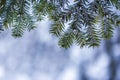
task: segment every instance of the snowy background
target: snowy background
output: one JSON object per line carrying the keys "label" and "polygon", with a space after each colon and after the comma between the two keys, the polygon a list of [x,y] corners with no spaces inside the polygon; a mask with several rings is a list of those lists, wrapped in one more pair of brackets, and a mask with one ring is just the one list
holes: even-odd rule
{"label": "snowy background", "polygon": [[37,23],[38,28],[30,32],[25,32],[24,36],[20,38],[15,38],[11,36],[11,31],[9,30],[3,31],[0,35],[0,80],[120,80],[120,33],[119,35],[120,28],[116,29],[114,33],[114,37],[110,40],[102,41],[102,43],[100,47],[96,48],[81,48],[78,46],[74,45],[69,49],[65,50],[65,49],[59,47],[57,44],[58,39],[50,34],[49,31],[49,26],[50,22],[47,20],[39,23]]}

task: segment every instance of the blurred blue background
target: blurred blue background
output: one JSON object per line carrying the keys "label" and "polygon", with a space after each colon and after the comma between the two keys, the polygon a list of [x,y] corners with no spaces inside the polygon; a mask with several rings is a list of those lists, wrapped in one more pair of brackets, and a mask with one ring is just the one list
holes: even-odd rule
{"label": "blurred blue background", "polygon": [[49,28],[50,22],[46,20],[37,23],[38,28],[30,32],[26,31],[23,37],[19,38],[15,38],[11,36],[11,31],[9,30],[3,31],[0,35],[0,80],[120,80],[120,35],[119,33],[120,29],[118,28],[116,29],[114,33],[114,37],[110,40],[102,41],[101,46],[96,48],[86,48],[88,47],[81,48],[78,46],[74,45],[69,49],[64,49],[59,47],[57,43],[58,39],[50,34],[49,32]]}

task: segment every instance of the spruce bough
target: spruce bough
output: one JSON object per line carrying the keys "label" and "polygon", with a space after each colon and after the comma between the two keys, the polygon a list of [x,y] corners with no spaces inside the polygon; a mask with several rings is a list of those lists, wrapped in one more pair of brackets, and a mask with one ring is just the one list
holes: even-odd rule
{"label": "spruce bough", "polygon": [[[68,48],[74,43],[82,47],[86,46],[91,47],[99,46],[102,39],[109,39],[111,38],[113,34],[113,30],[120,25],[120,16],[119,14],[115,12],[115,8],[118,11],[120,11],[120,0],[74,0],[74,4],[70,4],[69,0],[0,0],[0,29],[1,31],[8,28],[11,28],[12,32],[12,35],[15,37],[21,37],[26,29],[29,31],[34,30],[32,29],[36,28],[35,23],[36,21],[40,21],[44,19],[45,15],[46,16],[52,21],[52,25],[50,27],[50,32],[54,35],[58,37],[59,39],[58,43],[61,47]],[[67,29],[65,25],[65,24],[68,24]]]}

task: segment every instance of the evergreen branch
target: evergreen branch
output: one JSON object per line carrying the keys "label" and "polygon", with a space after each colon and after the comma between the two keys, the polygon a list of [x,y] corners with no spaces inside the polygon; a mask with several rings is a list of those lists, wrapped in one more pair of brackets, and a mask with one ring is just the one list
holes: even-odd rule
{"label": "evergreen branch", "polygon": [[71,29],[67,29],[66,33],[65,31],[64,33],[60,38],[58,44],[59,45],[64,48],[69,48],[72,44],[74,42],[74,38],[75,36],[72,30]]}
{"label": "evergreen branch", "polygon": [[61,36],[64,30],[65,25],[63,25],[65,24],[59,21],[54,21],[56,22],[53,22],[52,26],[51,24],[50,33],[51,33],[56,36],[58,37]]}
{"label": "evergreen branch", "polygon": [[87,45],[86,38],[85,37],[85,33],[81,32],[83,31],[77,30],[76,29],[75,40],[76,44],[77,44],[81,47],[83,47]]}
{"label": "evergreen branch", "polygon": [[[120,15],[115,12],[110,8],[112,7],[116,7],[117,10],[120,10],[120,0],[92,0],[92,2],[89,2],[89,0],[74,0],[74,4],[70,5],[68,0],[0,0],[0,30],[4,29],[5,28],[11,28],[12,30],[12,35],[16,37],[21,37],[26,29],[29,31],[37,27],[34,25],[35,21],[38,21],[44,19],[44,16],[48,16],[49,19],[53,21],[52,27],[50,27],[50,32],[55,35],[59,38],[59,42],[58,43],[61,47],[68,48],[74,43],[76,43],[82,47],[87,46],[91,47],[92,46],[97,46],[100,44],[100,40],[102,39],[111,38],[113,34],[113,31],[116,26],[120,26]],[[71,23],[69,25],[69,27],[66,31],[65,27],[67,26],[63,25],[67,23]],[[95,26],[98,25],[100,24],[99,28]]]}
{"label": "evergreen branch", "polygon": [[102,20],[101,27],[102,25],[101,30],[102,38],[108,39],[112,37],[113,35],[113,28],[114,30],[113,25],[109,24],[112,22],[108,22],[111,20]]}
{"label": "evergreen branch", "polygon": [[99,34],[97,30],[95,29],[95,25],[94,27],[92,26],[88,26],[87,29],[86,36],[87,40],[86,41],[88,46],[91,47],[99,46],[100,42],[100,37],[98,36]]}

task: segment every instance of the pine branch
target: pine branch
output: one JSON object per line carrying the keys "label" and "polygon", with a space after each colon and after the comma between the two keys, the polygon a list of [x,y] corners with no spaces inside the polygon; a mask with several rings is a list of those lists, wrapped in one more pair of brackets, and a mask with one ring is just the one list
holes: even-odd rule
{"label": "pine branch", "polygon": [[60,38],[58,43],[61,47],[66,48],[68,48],[73,44],[75,35],[74,34],[72,30],[71,29],[67,29],[66,33],[65,31],[64,33]]}
{"label": "pine branch", "polygon": [[59,21],[54,21],[56,22],[53,22],[52,26],[51,24],[50,33],[51,33],[56,36],[58,37],[61,36],[64,30],[65,25],[63,25],[65,24]]}
{"label": "pine branch", "polygon": [[[13,33],[11,34],[16,37],[21,37],[26,29],[29,31],[30,31],[37,27],[33,24],[37,21],[43,20],[45,16],[49,16],[48,17],[53,23],[50,28],[50,32],[59,38],[59,42],[58,43],[61,47],[68,48],[74,43],[75,43],[82,47],[87,46],[92,47],[100,45],[101,38],[102,39],[107,39],[112,37],[114,28],[118,26],[120,26],[120,15],[115,13],[111,8],[111,7],[115,7],[118,10],[120,10],[120,1],[118,0],[94,0],[91,2],[88,1],[90,0],[74,0],[74,3],[71,5],[68,0],[1,0],[0,3],[0,30],[7,28],[11,28]],[[69,26],[70,27],[66,30],[65,25],[66,23],[70,23]],[[99,27],[95,26],[97,25],[101,25]],[[31,14],[32,12],[32,16]]]}

